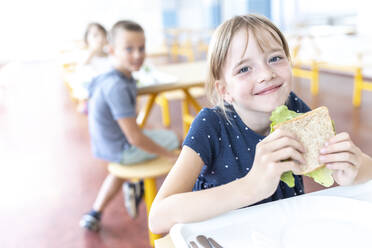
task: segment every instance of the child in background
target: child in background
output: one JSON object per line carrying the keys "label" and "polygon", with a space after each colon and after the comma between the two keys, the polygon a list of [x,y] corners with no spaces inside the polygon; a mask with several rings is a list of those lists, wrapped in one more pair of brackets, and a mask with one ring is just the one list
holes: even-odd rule
{"label": "child in background", "polygon": [[87,89],[93,78],[99,75],[108,71],[111,67],[106,47],[107,45],[107,31],[101,24],[97,23],[89,23],[84,34],[84,41],[86,48],[82,55],[82,59],[78,62],[74,79],[72,87],[74,91],[74,96],[79,99],[78,111],[82,112],[86,110],[86,100],[88,95],[88,91]]}
{"label": "child in background", "polygon": [[[89,23],[84,34],[84,42],[87,49],[86,53],[81,62],[82,65],[90,65],[95,66],[103,63],[107,67],[107,62],[108,54],[105,50],[107,43],[107,32],[105,28],[101,24],[97,23]],[[95,69],[100,70],[99,66]]]}
{"label": "child in background", "polygon": [[[216,31],[210,45],[208,58],[209,66],[209,75],[206,86],[208,95],[216,107],[203,109],[196,117],[183,144],[183,148],[174,166],[163,183],[153,203],[149,218],[149,226],[153,233],[167,233],[174,224],[201,221],[235,209],[303,194],[304,189],[301,175],[295,175],[295,188],[290,188],[280,180],[281,174],[287,171],[299,172],[299,164],[304,163],[303,147],[293,134],[279,129],[270,134],[270,113],[278,106],[286,104],[291,111],[308,112],[310,108],[292,92],[292,76],[290,58],[287,42],[277,27],[264,17],[255,15],[236,16],[220,26]],[[355,146],[347,133],[340,133],[329,140],[328,145],[321,150],[320,161],[333,171],[333,177],[338,184],[345,185],[367,181],[372,178],[372,159]]]}
{"label": "child in background", "polygon": [[[124,20],[116,23],[111,30],[109,52],[112,58],[112,70],[95,78],[89,86],[89,113],[88,118],[93,152],[95,156],[104,160],[124,164],[134,164],[160,156],[164,156],[175,161],[178,156],[172,151],[180,145],[176,133],[166,130],[146,130],[142,131],[136,122],[136,83],[132,76],[132,72],[137,71],[141,68],[145,58],[145,38],[144,31],[140,25],[134,22]],[[122,186],[125,194],[125,203],[130,216],[135,217],[137,213],[137,205],[141,196],[141,184],[126,182],[123,186],[123,180],[109,173],[101,187],[97,197],[90,212],[83,216],[80,225],[88,230],[99,231],[101,214],[109,202],[119,191]]]}

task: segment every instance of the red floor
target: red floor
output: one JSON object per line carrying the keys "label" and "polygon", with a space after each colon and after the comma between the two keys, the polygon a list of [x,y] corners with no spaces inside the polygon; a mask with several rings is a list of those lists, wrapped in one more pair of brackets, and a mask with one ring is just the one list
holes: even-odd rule
{"label": "red floor", "polygon": [[[0,206],[0,247],[28,247],[47,248],[84,247],[89,248],[148,247],[145,205],[141,204],[139,217],[132,221],[124,210],[122,197],[117,197],[107,209],[103,218],[103,230],[98,234],[86,232],[78,227],[80,216],[90,208],[99,187],[106,174],[105,163],[92,157],[90,150],[86,116],[76,113],[75,106],[69,98],[65,88],[60,79],[58,69],[54,62],[32,63],[13,64],[0,70],[0,192],[2,198]],[[372,118],[370,110],[372,106],[372,92],[365,93],[361,109],[355,110],[351,105],[352,82],[350,78],[334,75],[322,74],[320,78],[320,97],[310,98],[308,82],[297,80],[296,88],[299,95],[313,107],[321,105],[327,105],[335,122],[337,131],[345,130],[350,132],[355,141],[363,150],[368,151],[372,144]],[[181,135],[179,115],[179,103],[175,102],[171,104],[173,129]],[[150,118],[151,126],[161,126],[158,108]],[[307,192],[322,188],[306,180]]]}

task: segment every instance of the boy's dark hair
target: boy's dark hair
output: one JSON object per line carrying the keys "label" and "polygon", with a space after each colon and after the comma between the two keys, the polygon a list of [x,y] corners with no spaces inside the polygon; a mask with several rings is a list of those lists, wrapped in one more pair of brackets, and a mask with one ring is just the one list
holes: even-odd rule
{"label": "boy's dark hair", "polygon": [[107,31],[101,24],[94,22],[93,23],[89,23],[86,28],[84,35],[84,39],[85,45],[89,46],[88,45],[88,35],[90,31],[90,29],[93,27],[97,27],[106,37],[107,35]]}
{"label": "boy's dark hair", "polygon": [[131,31],[138,32],[144,32],[142,26],[135,22],[128,20],[121,20],[115,23],[110,31],[109,36],[109,42],[111,43],[114,41],[118,31],[121,30]]}

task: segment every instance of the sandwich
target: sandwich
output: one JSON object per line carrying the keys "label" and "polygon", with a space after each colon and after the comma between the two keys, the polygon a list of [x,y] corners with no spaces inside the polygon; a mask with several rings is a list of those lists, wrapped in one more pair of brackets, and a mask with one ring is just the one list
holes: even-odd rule
{"label": "sandwich", "polygon": [[[325,165],[319,163],[319,156],[320,150],[329,139],[335,135],[334,126],[329,114],[328,109],[324,106],[303,114],[288,110],[286,106],[283,105],[276,108],[273,112],[270,119],[272,121],[271,126],[271,132],[277,129],[287,130],[296,135],[296,136],[305,148],[304,158],[307,163],[300,165],[301,175],[312,177],[314,181],[328,187],[333,185],[334,181],[332,175],[332,171],[324,166]],[[292,172],[287,172],[282,175],[281,180],[287,183],[288,186],[293,187],[294,185],[294,178]]]}

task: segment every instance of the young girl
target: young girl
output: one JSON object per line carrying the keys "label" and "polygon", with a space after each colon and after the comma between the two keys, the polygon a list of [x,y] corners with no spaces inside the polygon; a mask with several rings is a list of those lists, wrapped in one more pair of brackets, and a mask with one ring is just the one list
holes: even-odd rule
{"label": "young girl", "polygon": [[94,77],[106,72],[111,69],[111,65],[109,61],[109,57],[107,52],[105,49],[107,45],[107,31],[101,24],[97,23],[89,23],[84,34],[84,41],[86,49],[83,52],[81,60],[78,63],[73,84],[74,96],[79,100],[78,111],[80,112],[85,111],[88,92],[87,88]]}
{"label": "young girl", "polygon": [[106,50],[105,52],[105,47],[107,44],[107,32],[106,30],[101,24],[97,23],[89,23],[84,34],[84,42],[87,49],[84,59],[82,60],[82,64],[89,65],[87,64],[92,64],[95,60],[104,59],[108,57],[108,54]]}
{"label": "young girl", "polygon": [[[279,129],[269,135],[271,112],[279,105],[286,104],[289,109],[299,112],[309,111],[309,107],[292,92],[292,77],[289,51],[287,43],[282,33],[265,17],[255,15],[236,16],[220,26],[215,33],[210,45],[208,58],[209,66],[209,77],[207,81],[207,93],[216,107],[203,109],[195,119],[183,144],[182,150],[176,163],[164,182],[152,206],[149,219],[150,230],[155,233],[167,233],[174,224],[204,220],[234,209],[295,196],[304,193],[302,176],[295,176],[295,188],[290,188],[280,180],[281,173],[288,171],[299,172],[299,164],[304,163],[303,153],[304,149],[300,142],[290,133]],[[362,182],[372,178],[372,159],[361,151],[352,142],[347,133],[341,133],[333,137],[321,151],[320,161],[334,171],[333,176],[337,184],[344,185]]]}

